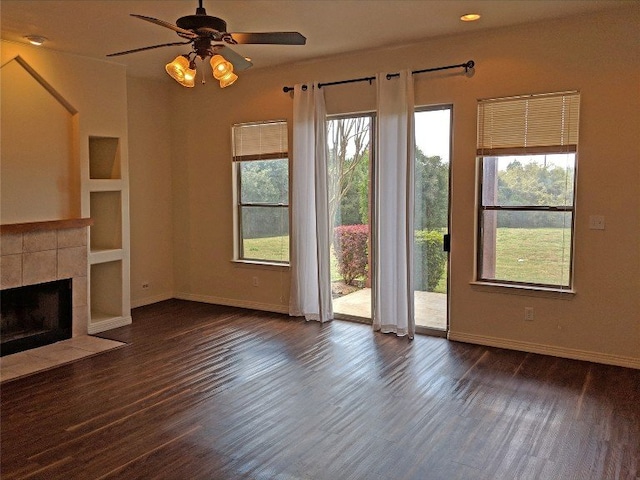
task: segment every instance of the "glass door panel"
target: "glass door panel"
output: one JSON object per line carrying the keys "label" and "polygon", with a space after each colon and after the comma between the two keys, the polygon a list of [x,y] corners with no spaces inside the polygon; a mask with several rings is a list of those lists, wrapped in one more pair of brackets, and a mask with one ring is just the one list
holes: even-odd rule
{"label": "glass door panel", "polygon": [[414,287],[416,331],[431,332],[446,332],[448,325],[447,293],[448,289],[448,254],[444,249],[444,243],[448,240],[449,208],[449,189],[451,130],[451,107],[437,107],[415,111],[415,133],[416,141],[414,243]]}
{"label": "glass door panel", "polygon": [[371,261],[370,256],[371,180],[371,143],[373,123],[373,115],[359,115],[361,116],[335,117],[327,120],[327,135],[329,207],[331,234],[331,275],[334,313],[336,317],[368,322],[371,320]]}

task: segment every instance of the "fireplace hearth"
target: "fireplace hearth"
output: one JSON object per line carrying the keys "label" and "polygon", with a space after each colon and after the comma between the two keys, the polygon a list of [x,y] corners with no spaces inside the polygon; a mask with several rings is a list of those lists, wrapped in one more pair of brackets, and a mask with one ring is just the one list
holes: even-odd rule
{"label": "fireplace hearth", "polygon": [[0,356],[7,355],[53,343],[72,337],[72,279],[64,279],[55,281],[24,286],[0,291]]}

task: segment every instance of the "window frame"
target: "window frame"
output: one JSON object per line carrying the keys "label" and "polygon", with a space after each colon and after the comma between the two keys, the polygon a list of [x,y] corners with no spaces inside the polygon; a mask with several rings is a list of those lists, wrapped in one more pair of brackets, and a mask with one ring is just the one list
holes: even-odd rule
{"label": "window frame", "polygon": [[[476,246],[476,263],[475,284],[508,287],[513,287],[531,290],[565,292],[573,293],[574,282],[576,205],[577,192],[578,148],[577,131],[579,119],[575,119],[575,131],[571,131],[572,138],[569,144],[548,145],[550,144],[492,149],[485,149],[481,131],[480,108],[482,99],[478,103],[478,150],[476,158],[477,170],[476,175],[477,179]],[[554,284],[529,281],[508,280],[484,275],[485,249],[486,230],[485,225],[485,215],[487,211],[504,212],[539,212],[558,213],[567,212],[571,213],[569,248],[568,280],[566,284]],[[564,155],[569,154],[573,155],[573,161],[572,196],[570,205],[507,205],[501,204],[485,205],[485,168],[487,159],[495,159],[496,165],[500,158],[546,155]],[[536,95],[526,95],[519,97],[511,97],[495,100],[504,101],[569,94],[577,97],[579,111],[580,92],[560,92],[555,93]],[[494,267],[497,262],[497,256],[494,249]],[[495,188],[498,188],[498,179],[495,178]],[[566,121],[562,118],[563,128]],[[496,223],[495,229],[496,233],[498,228]]]}
{"label": "window frame", "polygon": [[[573,200],[571,205],[484,205],[484,169],[485,159],[492,158],[497,158],[501,156],[494,155],[478,156],[478,184],[477,253],[476,257],[477,271],[476,277],[478,282],[492,284],[556,290],[573,290],[574,247],[575,233],[575,209],[576,189],[577,153],[573,152],[574,156],[573,167],[574,171],[573,180]],[[545,212],[549,213],[570,212],[571,216],[569,252],[568,281],[566,285],[562,284],[552,284],[492,278],[483,276],[484,268],[484,240],[485,236],[484,219],[486,211],[505,212]],[[567,152],[554,152],[562,155]],[[509,157],[513,157],[518,155],[504,155]]]}
{"label": "window frame", "polygon": [[[242,164],[257,161],[286,161],[287,169],[287,184],[290,185],[290,170],[291,164],[288,146],[288,122],[284,120],[270,120],[233,124],[231,129],[233,157],[232,168],[234,237],[233,261],[239,263],[280,266],[288,267],[290,263],[290,206],[291,190],[287,188],[287,203],[265,202],[242,202]],[[288,229],[289,252],[286,260],[281,261],[269,259],[245,257],[244,246],[243,225],[243,211],[244,207],[261,208],[285,208],[288,220],[287,231]],[[271,152],[243,157],[236,155],[235,139],[236,127],[267,125],[276,123],[284,124],[286,132],[287,151]]]}

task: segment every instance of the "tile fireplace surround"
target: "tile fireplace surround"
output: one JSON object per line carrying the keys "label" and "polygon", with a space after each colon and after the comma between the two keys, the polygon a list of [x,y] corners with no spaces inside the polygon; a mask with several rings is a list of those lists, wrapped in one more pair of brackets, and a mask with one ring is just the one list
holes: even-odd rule
{"label": "tile fireplace surround", "polygon": [[88,323],[88,261],[87,232],[88,226],[92,223],[90,219],[71,219],[63,220],[4,225],[0,227],[0,290],[70,278],[72,279],[72,337],[87,335]]}

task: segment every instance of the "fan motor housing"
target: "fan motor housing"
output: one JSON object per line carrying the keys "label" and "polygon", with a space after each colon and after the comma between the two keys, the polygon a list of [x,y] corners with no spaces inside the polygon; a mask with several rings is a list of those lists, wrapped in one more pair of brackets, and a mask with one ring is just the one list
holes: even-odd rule
{"label": "fan motor housing", "polygon": [[227,25],[225,21],[217,17],[197,14],[198,15],[190,15],[179,18],[176,22],[177,26],[183,29],[195,31],[201,28],[210,28],[222,33],[226,32]]}

